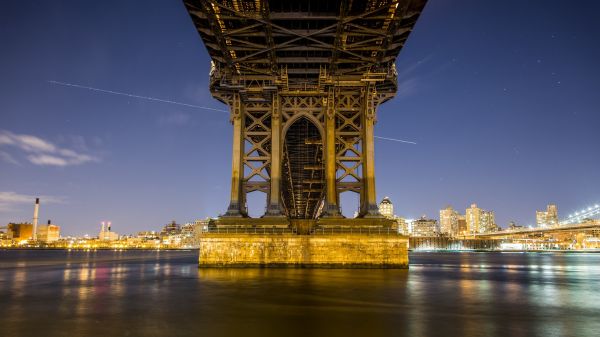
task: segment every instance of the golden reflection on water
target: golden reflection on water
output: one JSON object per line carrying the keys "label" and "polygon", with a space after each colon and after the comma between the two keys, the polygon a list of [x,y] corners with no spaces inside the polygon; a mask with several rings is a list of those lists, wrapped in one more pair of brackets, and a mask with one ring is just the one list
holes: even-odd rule
{"label": "golden reflection on water", "polygon": [[[600,255],[584,256],[560,256],[472,254],[414,255],[411,270],[256,269],[198,269],[195,257],[178,261],[171,260],[168,253],[155,254],[139,253],[116,254],[105,252],[96,254],[71,254],[72,262],[39,267],[14,263],[14,269],[0,269],[0,336],[109,336],[113,335],[194,336],[377,336],[381,335],[416,336],[590,336],[600,329],[597,313],[600,309]],[[37,316],[37,324],[32,326],[28,315],[41,310],[53,314]],[[60,327],[65,330],[51,330],[48,326]]]}

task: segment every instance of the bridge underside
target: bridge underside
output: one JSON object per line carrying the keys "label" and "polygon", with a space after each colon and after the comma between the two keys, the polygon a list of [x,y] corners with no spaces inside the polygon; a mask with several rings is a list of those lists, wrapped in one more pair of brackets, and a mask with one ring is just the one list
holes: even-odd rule
{"label": "bridge underside", "polygon": [[183,0],[211,58],[210,88],[214,97],[228,105],[232,111],[230,117],[234,130],[233,142],[231,199],[225,217],[247,217],[246,194],[257,191],[265,193],[267,197],[265,217],[284,217],[290,219],[315,219],[325,217],[341,218],[339,203],[340,194],[346,192],[357,193],[360,199],[358,217],[380,217],[376,203],[373,134],[377,106],[393,97],[397,89],[397,77],[394,62],[415,24],[425,4],[425,0],[332,0]]}
{"label": "bridge underside", "polygon": [[311,122],[305,118],[301,118],[291,125],[287,132],[284,142],[283,151],[283,167],[282,202],[284,211],[291,219],[312,219],[317,218],[320,206],[324,199],[324,192],[325,181],[323,173],[323,161],[322,140],[318,128]]}

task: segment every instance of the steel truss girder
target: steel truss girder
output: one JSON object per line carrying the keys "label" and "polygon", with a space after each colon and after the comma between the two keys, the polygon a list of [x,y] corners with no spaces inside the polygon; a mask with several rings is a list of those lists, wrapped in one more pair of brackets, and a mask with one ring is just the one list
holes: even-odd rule
{"label": "steel truss girder", "polygon": [[[335,167],[333,199],[338,206],[340,194],[348,191],[358,193],[364,205],[366,196],[366,190],[375,186],[368,186],[364,176],[366,159],[364,149],[369,140],[365,139],[365,119],[374,118],[376,106],[387,96],[377,94],[375,88],[366,84],[362,87],[325,87],[320,94],[289,95],[282,92],[275,92],[270,100],[263,102],[245,101],[240,94],[234,95],[224,94],[219,98],[232,106],[232,121],[238,116],[243,122],[240,136],[244,143],[241,159],[244,169],[240,183],[241,194],[240,201],[240,214],[248,215],[245,203],[247,194],[256,191],[265,192],[271,205],[279,205],[283,214],[293,218],[315,218],[321,216],[327,191],[325,165],[328,154],[324,149],[327,144],[327,118],[333,118],[334,145],[333,160]],[[301,182],[293,169],[296,154],[290,152],[286,139],[289,131],[295,123],[303,119],[307,120],[314,126],[317,133],[303,140],[303,144],[309,147],[314,147],[312,164],[302,167],[305,172]],[[281,135],[278,140],[281,145],[281,179],[273,180],[271,175],[273,162],[273,135],[276,130]],[[272,184],[280,184],[279,195],[271,195]],[[274,117],[279,119],[277,130],[272,129]]]}
{"label": "steel truss girder", "polygon": [[[375,194],[373,127],[376,122],[376,107],[393,97],[397,89],[397,76],[394,61],[413,28],[427,0],[339,0],[325,1],[297,0],[292,7],[287,0],[183,0],[212,59],[210,79],[210,88],[214,97],[230,106],[234,131],[231,200],[227,216],[247,216],[246,195],[258,190],[267,194],[266,216],[279,216],[283,213],[289,217],[339,216],[339,194],[348,191],[359,193],[361,202],[359,216],[378,216]],[[285,138],[291,128],[296,137],[306,134],[313,138],[302,141],[296,138],[294,150]],[[298,170],[298,149],[308,152],[311,158],[303,159],[302,170]],[[298,131],[298,122],[311,131]]]}
{"label": "steel truss girder", "polygon": [[[287,67],[291,82],[310,81],[311,76],[319,75],[318,68],[327,67],[331,76],[360,75],[366,72],[376,72],[390,67],[407,38],[427,0],[337,0],[332,2],[312,3],[311,12],[297,12],[294,8],[307,8],[308,0],[297,0],[295,6],[283,5],[286,1],[270,0],[183,0],[217,67],[221,69],[220,75],[225,77],[238,76],[269,75],[281,76],[281,66]],[[300,69],[311,69],[304,72]]]}

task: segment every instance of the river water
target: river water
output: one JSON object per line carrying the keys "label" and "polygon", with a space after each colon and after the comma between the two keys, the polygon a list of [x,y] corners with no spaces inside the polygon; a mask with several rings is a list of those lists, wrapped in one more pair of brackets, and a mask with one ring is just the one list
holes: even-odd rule
{"label": "river water", "polygon": [[281,336],[509,336],[600,336],[600,254],[552,253],[412,253],[410,270],[246,269],[197,269],[197,251],[126,251],[120,252],[12,251],[0,250],[0,337],[35,336],[228,336],[260,337]]}

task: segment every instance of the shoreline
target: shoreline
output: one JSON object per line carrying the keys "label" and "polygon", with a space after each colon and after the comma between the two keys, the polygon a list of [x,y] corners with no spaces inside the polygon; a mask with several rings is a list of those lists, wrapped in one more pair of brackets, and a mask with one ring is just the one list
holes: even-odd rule
{"label": "shoreline", "polygon": [[[111,248],[69,248],[47,247],[0,247],[0,251],[25,251],[30,250],[45,251],[79,251],[84,252],[107,251],[189,251],[198,251],[200,248],[162,248],[158,249],[154,248],[121,248],[117,249]],[[420,250],[408,249],[409,253],[429,253],[433,254],[444,253],[576,253],[600,253],[600,249],[578,250],[559,250],[555,249],[539,250],[505,250],[483,249],[459,250],[442,249],[426,250]]]}

